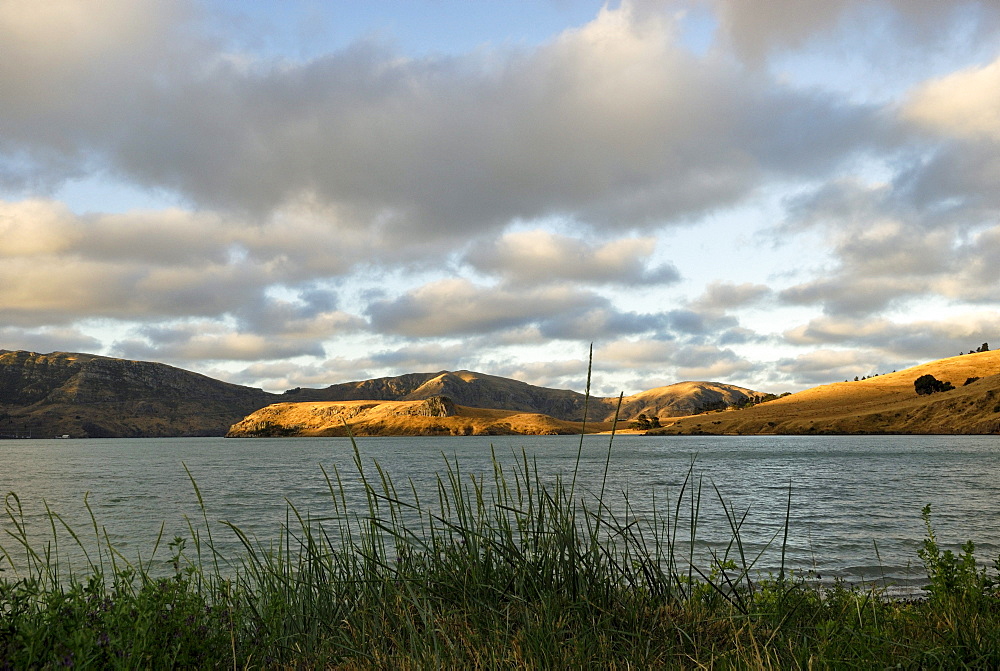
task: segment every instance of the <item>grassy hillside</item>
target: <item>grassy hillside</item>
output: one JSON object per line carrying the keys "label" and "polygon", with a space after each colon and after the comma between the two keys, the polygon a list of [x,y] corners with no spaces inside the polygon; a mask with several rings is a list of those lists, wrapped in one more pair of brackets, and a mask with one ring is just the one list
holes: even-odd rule
{"label": "grassy hillside", "polygon": [[[913,434],[986,434],[1000,432],[1000,350],[947,358],[864,380],[823,385],[746,409],[704,414],[675,420],[653,434],[753,434],[890,433]],[[917,395],[913,382],[923,375],[933,375],[937,380],[950,382],[956,389],[927,395]],[[969,378],[981,378],[967,384]]]}
{"label": "grassy hillside", "polygon": [[[436,435],[543,435],[580,433],[581,423],[563,421],[541,414],[498,409],[485,409],[456,405],[444,397],[432,397],[424,400],[406,401],[359,401],[278,403],[256,411],[232,427],[227,435],[231,437],[293,436],[347,436],[347,424],[352,434],[360,436],[390,435],[395,436]],[[588,424],[587,431],[598,431],[610,428],[607,424]]]}

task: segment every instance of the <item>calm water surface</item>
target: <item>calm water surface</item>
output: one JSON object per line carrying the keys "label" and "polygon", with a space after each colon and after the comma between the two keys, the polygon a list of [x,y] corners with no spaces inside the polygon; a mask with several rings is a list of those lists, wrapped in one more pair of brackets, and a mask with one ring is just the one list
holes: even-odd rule
{"label": "calm water surface", "polygon": [[[793,567],[854,582],[885,577],[900,585],[919,583],[924,573],[916,554],[924,534],[919,511],[930,502],[940,543],[951,546],[974,539],[980,561],[991,562],[1000,550],[1000,439],[986,436],[726,437],[662,437],[618,436],[614,441],[605,500],[621,513],[627,496],[633,516],[649,518],[655,505],[660,512],[672,505],[691,466],[702,484],[699,541],[715,546],[729,537],[716,486],[729,507],[748,517],[741,536],[753,548],[762,548],[777,532],[780,543],[790,487],[791,507],[787,557]],[[202,516],[185,464],[199,486],[218,547],[236,556],[240,548],[234,533],[217,522],[227,519],[264,542],[277,538],[291,502],[301,513],[321,517],[334,511],[321,465],[332,476],[339,471],[349,498],[365,510],[350,443],[347,439],[174,439],[0,441],[0,492],[16,492],[32,535],[40,538],[49,530],[44,505],[61,515],[79,534],[93,527],[83,504],[85,494],[100,526],[126,557],[147,556],[163,523],[167,539],[188,533],[185,517],[200,525]],[[445,469],[445,459],[457,460],[463,474],[492,476],[491,445],[500,461],[511,465],[524,449],[546,479],[571,476],[579,445],[578,437],[361,438],[357,441],[366,468],[376,459],[399,486],[410,481],[431,500],[435,474]],[[608,436],[586,438],[578,480],[588,491],[600,490],[607,454]],[[4,532],[0,545],[17,557],[16,543]],[[777,565],[774,549],[759,562],[763,570]],[[1,520],[4,530],[14,529],[9,519]],[[166,559],[165,546],[157,556]]]}

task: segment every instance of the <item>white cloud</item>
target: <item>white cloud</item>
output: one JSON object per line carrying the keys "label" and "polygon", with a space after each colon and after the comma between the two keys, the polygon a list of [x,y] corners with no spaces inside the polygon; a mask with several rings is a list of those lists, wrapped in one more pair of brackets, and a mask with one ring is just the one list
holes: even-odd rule
{"label": "white cloud", "polygon": [[611,283],[628,285],[647,284],[670,284],[680,279],[677,270],[671,264],[651,267],[649,259],[657,242],[653,237],[640,237],[623,238],[599,244],[592,244],[580,239],[556,234],[542,229],[511,233],[484,244],[474,246],[464,259],[477,271],[498,275],[512,285],[523,285],[568,280],[589,284]]}
{"label": "white cloud", "polygon": [[925,126],[947,136],[973,140],[1000,141],[1000,58],[982,67],[965,69],[925,83],[912,92],[901,110],[904,118]]}
{"label": "white cloud", "polygon": [[427,337],[470,334],[507,330],[550,319],[571,310],[587,309],[604,306],[606,301],[593,294],[589,294],[565,287],[536,288],[522,291],[479,286],[461,278],[432,282],[391,300],[375,302],[368,308],[375,329],[413,337]]}

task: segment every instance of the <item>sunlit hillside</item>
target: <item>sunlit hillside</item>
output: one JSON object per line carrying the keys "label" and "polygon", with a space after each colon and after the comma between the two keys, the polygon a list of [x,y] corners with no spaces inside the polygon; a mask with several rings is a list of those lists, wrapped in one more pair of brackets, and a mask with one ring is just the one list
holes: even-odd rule
{"label": "sunlit hillside", "polygon": [[[299,436],[344,436],[350,434],[361,436],[386,435],[398,436],[419,435],[504,435],[527,434],[538,435],[579,433],[583,427],[580,423],[558,420],[546,415],[507,410],[474,408],[456,405],[444,397],[432,397],[427,399],[410,401],[357,401],[278,403],[256,411],[231,428],[229,437]],[[587,432],[608,429],[610,425],[596,423],[587,425]]]}
{"label": "sunlit hillside", "polygon": [[[810,433],[970,433],[983,434],[1000,432],[1000,351],[991,351],[948,358],[863,380],[823,385],[746,409],[703,414],[676,420],[656,432],[667,434],[709,433],[713,434]],[[914,382],[923,375],[931,375],[943,382],[950,382],[956,389],[924,395],[916,394]]]}

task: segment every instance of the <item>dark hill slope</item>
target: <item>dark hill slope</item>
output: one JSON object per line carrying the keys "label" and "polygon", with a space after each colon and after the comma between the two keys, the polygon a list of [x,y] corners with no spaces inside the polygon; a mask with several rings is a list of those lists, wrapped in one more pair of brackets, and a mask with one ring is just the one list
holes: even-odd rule
{"label": "dark hill slope", "polygon": [[118,437],[224,435],[230,426],[249,413],[284,397],[257,389],[231,384],[163,364],[110,358],[95,355],[59,352],[39,354],[33,352],[0,350],[0,436],[20,436],[49,437],[67,434],[73,437]]}

